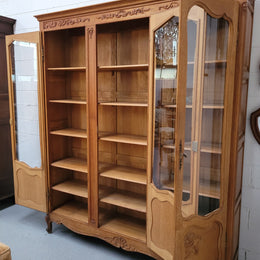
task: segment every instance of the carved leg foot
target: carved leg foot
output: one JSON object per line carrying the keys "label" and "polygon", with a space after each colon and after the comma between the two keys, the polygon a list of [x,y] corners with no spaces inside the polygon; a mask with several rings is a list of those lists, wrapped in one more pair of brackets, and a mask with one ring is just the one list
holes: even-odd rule
{"label": "carved leg foot", "polygon": [[52,223],[50,219],[49,215],[46,215],[45,220],[46,220],[47,226],[46,230],[48,233],[52,233]]}

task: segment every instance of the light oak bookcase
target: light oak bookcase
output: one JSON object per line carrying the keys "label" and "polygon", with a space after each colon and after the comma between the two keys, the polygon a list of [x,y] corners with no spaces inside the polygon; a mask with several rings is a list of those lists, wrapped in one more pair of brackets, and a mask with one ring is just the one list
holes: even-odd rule
{"label": "light oak bookcase", "polygon": [[[185,0],[181,1],[125,0],[37,16],[40,23],[40,32],[10,36],[6,38],[8,60],[11,126],[16,203],[46,212],[47,231],[52,232],[52,222],[62,224],[77,233],[97,237],[125,250],[143,253],[158,259],[237,259],[241,196],[241,184],[244,146],[245,119],[254,1],[222,0],[216,1]],[[30,78],[38,90],[39,141],[41,166],[33,167],[24,160],[19,160],[17,154],[21,145],[19,141],[19,93],[28,83],[28,75],[21,74],[16,63],[28,61],[25,56],[29,48],[34,48],[34,76]],[[24,57],[18,52],[23,47]]]}

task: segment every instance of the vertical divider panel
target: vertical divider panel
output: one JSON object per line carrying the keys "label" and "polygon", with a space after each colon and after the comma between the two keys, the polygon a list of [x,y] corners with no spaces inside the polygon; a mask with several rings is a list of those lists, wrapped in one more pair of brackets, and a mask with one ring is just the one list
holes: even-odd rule
{"label": "vertical divider panel", "polygon": [[89,209],[89,223],[98,226],[98,150],[97,146],[98,142],[97,132],[98,132],[97,126],[98,124],[97,120],[98,116],[97,105],[98,102],[97,97],[97,87],[96,64],[96,26],[94,25],[86,28],[86,33],[87,37],[86,44],[86,51],[87,77],[86,81],[87,93],[87,104],[88,126],[87,124],[88,132],[88,169],[89,173],[88,178],[89,197],[88,201]]}

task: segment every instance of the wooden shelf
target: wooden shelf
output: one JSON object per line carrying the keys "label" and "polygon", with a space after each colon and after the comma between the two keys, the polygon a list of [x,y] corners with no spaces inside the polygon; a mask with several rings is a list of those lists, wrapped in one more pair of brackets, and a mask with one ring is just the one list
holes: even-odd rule
{"label": "wooden shelf", "polygon": [[148,64],[136,64],[134,65],[118,65],[102,66],[98,66],[98,71],[124,71],[128,70],[133,71],[144,70],[148,70]]}
{"label": "wooden shelf", "polygon": [[145,185],[147,183],[146,176],[146,171],[144,170],[133,168],[121,166],[113,166],[115,167],[106,170],[100,174],[100,176],[108,178],[126,181],[134,183],[143,184]]}
{"label": "wooden shelf", "polygon": [[[168,179],[167,181],[163,181],[163,189],[165,189],[169,190],[174,191],[174,180],[169,181]],[[183,189],[182,191],[186,193],[190,193],[190,188],[191,184],[189,180],[184,180],[183,183]]]}
{"label": "wooden shelf", "polygon": [[[205,60],[205,64],[218,64],[227,63],[227,60]],[[188,64],[189,65],[193,65],[196,63],[193,61],[188,61],[187,65]]]}
{"label": "wooden shelf", "polygon": [[221,146],[212,145],[208,144],[201,144],[201,148],[200,151],[205,153],[209,153],[220,154],[222,153],[221,148]]}
{"label": "wooden shelf", "polygon": [[[219,146],[207,144],[201,144],[201,148],[200,151],[206,153],[222,154],[221,153],[221,147]],[[173,149],[173,150],[175,149],[175,145],[171,144],[165,144],[167,145],[163,145],[163,148],[169,149]],[[191,143],[185,143],[184,146],[184,150],[189,151],[191,151]]]}
{"label": "wooden shelf", "polygon": [[63,218],[73,219],[74,220],[86,223],[88,223],[88,210],[87,205],[83,205],[83,203],[80,203],[75,201],[71,201],[54,210],[51,214],[54,214],[59,216]]}
{"label": "wooden shelf", "polygon": [[136,145],[147,146],[147,137],[143,136],[130,135],[118,134],[112,134],[114,135],[109,135],[100,137],[100,140],[105,141],[107,141],[119,143],[134,144]]}
{"label": "wooden shelf", "polygon": [[[189,151],[191,151],[191,143],[185,143],[184,146],[184,150]],[[167,144],[162,146],[164,147],[162,148],[171,149],[175,149],[175,145],[171,144]]]}
{"label": "wooden shelf", "polygon": [[86,130],[79,129],[67,128],[68,129],[64,129],[53,131],[51,131],[50,134],[54,135],[58,135],[71,137],[86,138],[87,138],[87,135]]}
{"label": "wooden shelf", "polygon": [[146,201],[145,196],[143,196],[127,192],[129,193],[125,194],[127,193],[114,192],[99,200],[102,202],[113,205],[129,209],[144,213],[146,213]]}
{"label": "wooden shelf", "polygon": [[148,104],[144,103],[140,103],[124,102],[100,102],[99,105],[106,106],[119,106],[134,107],[148,107]]}
{"label": "wooden shelf", "polygon": [[[214,184],[210,184],[202,183],[200,181],[199,188],[199,193],[198,191],[199,196],[201,196],[218,199],[220,198],[220,190],[219,183],[216,182],[214,186]],[[173,182],[174,181],[168,182],[170,181],[165,181],[163,184],[163,188],[166,189],[173,191],[174,191]],[[190,182],[186,181],[186,183],[184,180],[183,185],[183,192],[188,193],[190,193]]]}
{"label": "wooden shelf", "polygon": [[49,100],[50,103],[54,103],[69,104],[73,104],[86,105],[87,103],[86,101],[82,100],[66,99],[60,99],[58,100]]}
{"label": "wooden shelf", "polygon": [[141,241],[146,243],[146,226],[145,221],[142,221],[138,219],[132,218],[134,217],[129,218],[129,216],[117,216],[117,217],[110,219],[100,227],[102,229],[114,232],[120,235],[124,235]]}
{"label": "wooden shelf", "polygon": [[51,68],[48,68],[48,71],[85,71],[86,69],[86,67],[55,67]]}
{"label": "wooden shelf", "polygon": [[88,198],[88,188],[87,184],[83,184],[82,181],[74,180],[69,180],[62,183],[56,185],[52,187],[52,189],[58,191],[69,194],[74,195],[85,198]]}
{"label": "wooden shelf", "polygon": [[215,184],[209,183],[211,184],[208,184],[200,182],[199,185],[199,195],[202,196],[216,199],[220,199],[220,183],[216,182]]}
{"label": "wooden shelf", "polygon": [[206,59],[205,64],[220,64],[227,63],[227,60],[207,60]]}
{"label": "wooden shelf", "polygon": [[[175,104],[170,104],[166,105],[162,105],[163,108],[175,108],[178,106]],[[192,107],[192,105],[187,105],[185,106],[187,109],[191,109]]]}
{"label": "wooden shelf", "polygon": [[66,158],[55,162],[51,163],[51,167],[52,166],[65,169],[77,171],[81,172],[86,173],[88,172],[87,161],[77,158],[71,157],[70,158]]}
{"label": "wooden shelf", "polygon": [[203,109],[224,109],[224,105],[203,105]]}

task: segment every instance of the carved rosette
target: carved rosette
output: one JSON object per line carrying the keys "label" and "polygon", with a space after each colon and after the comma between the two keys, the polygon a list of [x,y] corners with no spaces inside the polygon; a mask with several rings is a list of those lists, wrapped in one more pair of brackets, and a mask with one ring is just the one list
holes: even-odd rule
{"label": "carved rosette", "polygon": [[184,238],[185,255],[185,259],[187,259],[191,256],[193,255],[197,255],[199,252],[199,245],[201,238],[201,236],[194,233],[194,232],[190,232],[186,234]]}
{"label": "carved rosette", "polygon": [[178,0],[173,0],[171,3],[163,6],[161,6],[160,5],[159,10],[165,9],[163,10],[168,10],[179,6],[179,4]]}
{"label": "carved rosette", "polygon": [[127,242],[124,238],[120,237],[105,237],[104,240],[118,248],[121,248],[127,251],[137,251],[136,248],[130,245],[129,246]]}
{"label": "carved rosette", "polygon": [[77,25],[81,23],[89,22],[91,20],[88,18],[66,18],[68,19],[63,19],[55,21],[47,21],[43,23],[43,29],[48,29],[61,28],[67,26]]}
{"label": "carved rosette", "polygon": [[103,15],[98,17],[98,19],[102,20],[107,19],[119,18],[123,18],[128,16],[132,16],[140,14],[143,14],[151,10],[149,9],[151,8],[147,8],[141,7],[143,8],[136,8],[132,10],[127,11],[123,10],[121,10],[117,12],[106,14]]}

